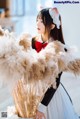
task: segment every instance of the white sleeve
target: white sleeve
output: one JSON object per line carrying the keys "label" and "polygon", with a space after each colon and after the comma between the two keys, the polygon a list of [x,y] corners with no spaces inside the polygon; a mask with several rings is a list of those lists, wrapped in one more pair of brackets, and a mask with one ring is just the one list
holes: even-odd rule
{"label": "white sleeve", "polygon": [[37,110],[44,113],[46,112],[47,106],[46,106],[41,103],[40,103]]}

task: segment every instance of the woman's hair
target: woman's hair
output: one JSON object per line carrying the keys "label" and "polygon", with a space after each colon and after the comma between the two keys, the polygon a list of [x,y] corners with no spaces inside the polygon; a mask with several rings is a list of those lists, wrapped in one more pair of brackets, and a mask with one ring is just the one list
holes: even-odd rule
{"label": "woman's hair", "polygon": [[[64,44],[65,44],[63,37],[62,31],[62,27],[61,24],[59,29],[58,30],[55,24],[55,28],[51,30],[51,26],[53,23],[54,25],[53,20],[50,15],[49,13],[49,9],[51,8],[46,8],[44,9],[43,9],[38,13],[37,18],[39,18],[40,17],[43,21],[44,26],[45,24],[45,31],[50,32],[49,36],[50,34],[50,38],[51,37],[55,40],[57,40]],[[61,16],[59,15],[60,23],[61,21]]]}

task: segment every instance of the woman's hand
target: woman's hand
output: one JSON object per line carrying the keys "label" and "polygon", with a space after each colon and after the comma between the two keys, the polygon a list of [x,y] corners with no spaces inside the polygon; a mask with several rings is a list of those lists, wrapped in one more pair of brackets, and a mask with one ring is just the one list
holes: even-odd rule
{"label": "woman's hand", "polygon": [[36,116],[35,119],[46,119],[45,114],[44,113],[37,110]]}

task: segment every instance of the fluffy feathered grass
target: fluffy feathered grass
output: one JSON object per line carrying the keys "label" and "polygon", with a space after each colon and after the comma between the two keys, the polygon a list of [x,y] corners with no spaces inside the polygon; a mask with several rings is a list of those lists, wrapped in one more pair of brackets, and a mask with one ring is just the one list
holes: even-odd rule
{"label": "fluffy feathered grass", "polygon": [[[55,41],[48,44],[45,49],[41,50],[38,54],[33,48],[32,50],[31,41],[29,35],[25,34],[20,37],[20,39],[16,40],[16,37],[12,34],[7,31],[0,29],[0,72],[5,78],[6,81],[11,82],[11,80],[14,80],[15,84],[15,89],[13,86],[13,95],[17,111],[18,114],[22,117],[29,117],[36,114],[35,113],[36,109],[33,109],[34,107],[36,108],[39,102],[47,89],[48,88],[52,85],[56,88],[56,78],[60,72],[67,71],[74,73],[72,74],[80,75],[80,59],[77,59],[74,57],[73,56],[70,48],[63,44],[58,41]],[[30,108],[28,107],[33,107],[33,108],[28,109]],[[31,105],[34,104],[34,106]],[[32,111],[35,110],[34,112]],[[36,105],[35,103],[36,101]]]}

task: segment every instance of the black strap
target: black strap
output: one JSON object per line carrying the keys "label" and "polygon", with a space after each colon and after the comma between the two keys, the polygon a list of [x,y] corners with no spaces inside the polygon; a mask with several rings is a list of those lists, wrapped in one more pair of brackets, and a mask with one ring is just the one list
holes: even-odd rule
{"label": "black strap", "polygon": [[72,104],[73,104],[72,100],[66,89],[62,83],[60,81],[60,83],[64,89],[70,100]]}

